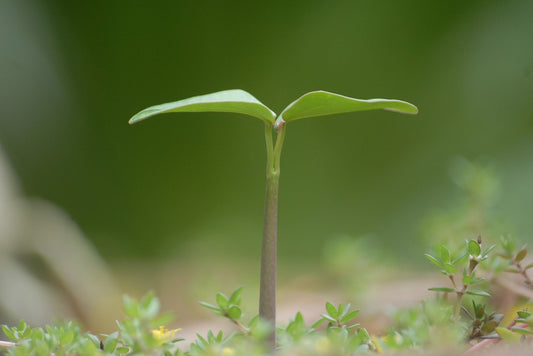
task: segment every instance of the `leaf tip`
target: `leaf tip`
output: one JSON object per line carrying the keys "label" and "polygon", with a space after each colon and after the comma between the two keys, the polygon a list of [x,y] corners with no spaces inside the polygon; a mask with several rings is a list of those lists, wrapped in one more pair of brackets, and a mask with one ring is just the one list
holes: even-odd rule
{"label": "leaf tip", "polygon": [[395,112],[406,114],[408,114],[415,115],[419,113],[418,107],[412,104],[407,102],[403,102],[405,105],[402,106],[402,108],[385,108],[385,110]]}

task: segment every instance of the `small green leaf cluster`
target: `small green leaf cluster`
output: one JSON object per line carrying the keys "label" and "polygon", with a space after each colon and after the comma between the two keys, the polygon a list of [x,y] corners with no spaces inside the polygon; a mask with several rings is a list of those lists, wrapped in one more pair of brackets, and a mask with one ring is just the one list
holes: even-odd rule
{"label": "small green leaf cluster", "polygon": [[533,313],[526,310],[522,310],[517,312],[517,317],[511,322],[509,326],[505,327],[496,327],[494,338],[496,335],[503,340],[512,343],[516,343],[523,342],[525,338],[533,334]]}
{"label": "small green leaf cluster", "polygon": [[[367,330],[359,327],[359,323],[353,321],[359,313],[359,309],[352,310],[350,304],[344,305],[342,303],[336,306],[328,301],[325,306],[326,313],[322,314],[320,319],[308,327],[305,322],[302,314],[298,312],[285,327],[277,326],[277,345],[280,352],[291,354],[290,352],[307,352],[307,354],[320,354],[351,355],[358,350],[372,350],[376,349]],[[270,333],[270,324],[256,316],[247,324],[242,319],[242,312],[231,314],[230,310],[240,307],[242,286],[228,297],[221,293],[217,293],[216,298],[217,305],[201,302],[200,304],[222,317],[226,318],[238,326],[240,330],[223,339],[221,333],[219,338],[213,337],[209,339],[201,339],[191,346],[191,351],[224,350],[230,350],[239,355],[249,355],[262,354],[268,349],[265,343]],[[327,321],[327,326],[325,330],[319,330],[320,325]],[[249,353],[251,349],[263,350],[259,353]]]}
{"label": "small green leaf cluster", "polygon": [[29,355],[44,356],[54,355],[59,356],[80,355],[84,356],[101,355],[163,355],[168,356],[181,354],[173,344],[183,339],[172,338],[174,332],[161,332],[162,328],[172,320],[172,314],[159,314],[160,304],[159,300],[152,292],[139,301],[127,296],[123,297],[123,307],[126,317],[122,322],[117,322],[118,330],[110,334],[102,334],[98,336],[88,333],[82,333],[80,327],[73,322],[61,323],[43,328],[32,328],[23,321],[13,328],[3,325],[2,330],[7,337],[15,343],[6,350],[6,355],[16,356]]}
{"label": "small green leaf cluster", "polygon": [[449,345],[460,345],[465,339],[464,330],[462,326],[458,327],[454,317],[454,307],[444,300],[436,299],[424,301],[418,305],[409,308],[397,310],[391,315],[392,320],[392,324],[384,335],[378,340],[383,348],[389,350],[395,350],[410,349],[423,350],[434,349],[438,350]]}
{"label": "small green leaf cluster", "polygon": [[[359,327],[359,323],[352,322],[359,313],[359,309],[351,310],[350,303],[345,306],[341,303],[337,307],[329,301],[325,304],[326,313],[321,314],[321,318],[314,323],[308,328],[305,323],[302,314],[298,312],[295,317],[291,319],[287,327],[278,329],[278,341],[281,349],[286,351],[296,349],[301,351],[303,349],[310,353],[320,354],[320,351],[327,351],[333,354],[344,355],[351,355],[359,351],[376,349],[367,330]],[[325,334],[317,329],[323,322],[327,322]]]}
{"label": "small green leaf cluster", "polygon": [[80,327],[73,322],[69,322],[43,328],[32,328],[23,320],[15,327],[11,328],[5,325],[2,326],[2,330],[7,337],[15,342],[16,346],[6,350],[6,355],[16,356],[31,355],[96,355],[100,354],[100,342],[97,337],[88,333],[82,334]]}
{"label": "small green leaf cluster", "polygon": [[188,354],[192,356],[201,355],[217,354],[221,353],[225,346],[231,339],[234,335],[232,334],[226,338],[221,330],[215,335],[210,329],[205,338],[197,333],[196,335],[198,339],[195,343],[191,344]]}
{"label": "small green leaf cluster", "polygon": [[219,291],[216,295],[216,300],[217,306],[204,302],[198,302],[203,306],[211,310],[216,314],[227,318],[236,324],[240,320],[243,315],[241,305],[242,300],[241,295],[243,287],[241,286],[234,291],[229,298],[224,294]]}
{"label": "small green leaf cluster", "polygon": [[[499,259],[525,273],[527,268],[520,269],[528,250],[525,245],[517,249],[514,241],[507,237],[500,240],[500,251],[492,255],[494,244],[483,251],[480,237],[476,240],[467,240],[464,248],[452,251],[444,245],[437,246],[434,253],[425,255],[450,281],[453,287],[436,287],[431,290],[457,296],[453,304],[446,297],[423,302],[417,307],[397,311],[393,318],[395,323],[380,335],[372,335],[355,320],[360,312],[349,304],[326,303],[324,312],[316,322],[308,325],[299,311],[285,327],[277,326],[276,354],[280,356],[291,355],[332,355],[351,356],[369,352],[395,351],[404,349],[421,351],[436,350],[453,345],[464,345],[464,341],[484,343],[491,340],[513,342],[528,340],[533,331],[533,313],[521,309],[513,321],[502,326],[503,315],[495,312],[489,312],[486,304],[481,304],[472,299],[468,307],[463,306],[463,296],[470,294],[472,298],[490,296],[485,290],[475,290],[470,287],[487,280],[475,275],[479,267],[492,268],[494,264],[481,264],[488,259]],[[152,292],[139,300],[127,296],[123,298],[124,319],[117,323],[118,330],[110,334],[94,335],[82,332],[80,327],[73,322],[61,323],[43,328],[32,328],[22,320],[16,327],[2,326],[4,334],[15,343],[5,349],[5,354],[11,356],[34,355],[100,355],[104,356],[127,355],[202,356],[255,356],[271,354],[270,341],[272,325],[257,316],[246,322],[242,307],[242,286],[228,295],[220,292],[216,294],[214,304],[199,302],[203,306],[237,326],[237,330],[228,334],[209,330],[205,336],[196,333],[196,339],[189,346],[181,347],[177,342],[183,340],[174,336],[178,330],[169,331],[165,328],[172,320],[172,314],[160,314],[161,303]],[[461,275],[459,284],[455,279]]]}
{"label": "small green leaf cluster", "polygon": [[472,321],[471,325],[471,329],[469,339],[473,339],[485,337],[488,335],[492,334],[499,325],[505,315],[493,312],[489,313],[486,310],[486,305],[478,304],[477,305],[473,299],[472,303],[473,307],[471,313],[466,307],[462,307],[464,312]]}
{"label": "small green leaf cluster", "polygon": [[513,325],[509,329],[519,334],[529,336],[527,335],[532,335],[533,321],[533,313],[526,310],[522,310],[517,312],[517,318],[513,321]]}
{"label": "small green leaf cluster", "polygon": [[526,284],[533,286],[533,281],[528,277],[527,270],[533,267],[533,262],[525,266],[521,266],[523,261],[527,255],[527,244],[522,245],[518,250],[516,243],[510,236],[502,236],[500,239],[500,244],[503,250],[496,255],[504,261],[503,266],[503,270],[506,272],[517,273],[522,275]]}
{"label": "small green leaf cluster", "polygon": [[341,302],[336,308],[331,302],[326,302],[326,308],[327,314],[321,314],[322,317],[314,324],[313,323],[313,328],[315,328],[323,322],[328,321],[328,328],[343,329],[350,330],[361,325],[358,323],[347,325],[359,314],[359,309],[356,309],[350,312],[351,304],[347,304],[345,307]]}
{"label": "small green leaf cluster", "polygon": [[[428,289],[432,291],[448,293],[455,293],[459,297],[458,302],[458,307],[460,307],[461,298],[465,294],[488,297],[491,296],[486,291],[480,290],[474,290],[468,289],[473,285],[477,284],[486,280],[482,277],[476,277],[475,271],[479,264],[489,258],[489,254],[497,245],[492,245],[482,252],[481,246],[481,236],[476,240],[471,239],[466,241],[466,249],[458,254],[457,257],[453,257],[447,246],[441,245],[436,249],[438,253],[438,257],[429,254],[425,254],[428,260],[441,269],[441,272],[449,278],[454,288],[448,287],[435,287]],[[456,274],[458,270],[462,270],[461,286],[456,281]]]}
{"label": "small green leaf cluster", "polygon": [[306,327],[306,325],[303,316],[300,312],[296,312],[298,313],[289,321],[288,325],[284,328],[278,326],[278,338],[282,339],[281,344],[288,344],[301,341],[300,340],[304,337],[311,334],[313,331],[313,329]]}
{"label": "small green leaf cluster", "polygon": [[141,354],[148,354],[156,350],[166,349],[168,350],[172,349],[175,343],[182,340],[173,338],[172,332],[164,331],[163,327],[172,321],[173,317],[171,313],[163,314],[159,314],[160,308],[160,302],[154,293],[150,292],[139,301],[128,296],[124,296],[123,301],[123,307],[126,317],[121,323],[117,321],[118,331],[110,335],[104,335],[105,339],[103,343],[105,351],[110,352],[116,351],[120,353]]}
{"label": "small green leaf cluster", "polygon": [[[494,286],[499,285],[509,297],[520,296],[529,296],[530,293],[521,291],[512,283],[502,283],[502,279],[498,277],[498,272],[509,272],[521,274],[524,278],[524,282],[530,287],[533,285],[526,271],[533,266],[531,263],[523,268],[522,264],[527,254],[527,245],[517,245],[515,241],[509,237],[501,237],[499,246],[493,244],[483,252],[481,248],[481,237],[476,240],[467,240],[466,249],[455,258],[451,258],[452,254],[446,246],[440,246],[436,249],[437,253],[432,255],[426,254],[427,258],[445,274],[452,282],[453,288],[445,287],[429,288],[433,291],[443,292],[445,296],[452,292],[457,295],[455,306],[455,323],[461,323],[459,312],[461,310],[469,319],[467,340],[478,340],[483,345],[492,340],[512,342],[522,342],[533,333],[533,314],[524,309],[517,312],[517,317],[506,325],[501,325],[505,315],[494,312],[487,312],[486,304],[479,304],[472,298],[472,308],[469,309],[462,305],[464,295],[469,294],[473,296],[491,297],[485,290],[469,290],[470,285],[482,282],[495,282]],[[475,276],[475,272],[482,262],[488,259],[489,261],[482,266],[490,280]],[[462,287],[458,286],[455,281],[455,273],[462,267]],[[493,254],[488,256],[496,247],[500,248]],[[479,346],[474,344],[473,348]]]}

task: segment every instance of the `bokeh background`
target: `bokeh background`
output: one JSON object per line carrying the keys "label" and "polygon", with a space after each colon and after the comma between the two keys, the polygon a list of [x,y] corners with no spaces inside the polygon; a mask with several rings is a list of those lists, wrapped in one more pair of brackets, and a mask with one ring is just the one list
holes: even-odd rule
{"label": "bokeh background", "polygon": [[[93,287],[100,291],[116,287],[117,293],[154,288],[164,295],[190,296],[208,299],[201,288],[231,289],[219,275],[224,273],[250,285],[253,297],[259,267],[264,189],[265,152],[262,122],[233,114],[169,114],[131,126],[126,123],[133,114],[147,106],[226,89],[240,88],[248,91],[278,113],[293,100],[309,91],[321,89],[363,99],[378,97],[408,100],[421,109],[416,117],[383,111],[338,115],[334,117],[299,120],[288,127],[282,160],[279,240],[280,283],[294,283],[293,276],[324,269],[323,259],[337,260],[345,245],[364,237],[373,250],[402,267],[427,266],[422,256],[439,224],[437,234],[461,240],[479,234],[493,238],[509,233],[523,240],[531,239],[533,190],[533,1],[476,1],[366,0],[336,1],[189,1],[185,0],[72,2],[58,0],[34,1],[0,0],[0,145],[4,154],[5,197],[43,200],[75,226],[81,246],[68,248],[64,241],[43,260],[67,259],[69,251],[91,249],[91,259],[107,277],[96,278],[77,287],[61,282],[63,290]],[[43,272],[32,256],[49,244],[36,227],[33,233],[4,229],[4,257]],[[449,222],[463,219],[462,209],[487,209],[505,228],[489,229],[486,222],[458,237]],[[14,222],[14,203],[4,198],[4,226]],[[16,319],[28,309],[4,307],[3,317]],[[78,313],[89,314],[85,303],[77,302]],[[22,227],[32,224],[24,217],[16,219]],[[6,283],[15,283],[13,274],[4,273]],[[339,238],[350,242],[329,248]],[[4,300],[11,298],[2,284]],[[448,217],[434,217],[449,210]],[[144,285],[135,284],[143,276]]]}

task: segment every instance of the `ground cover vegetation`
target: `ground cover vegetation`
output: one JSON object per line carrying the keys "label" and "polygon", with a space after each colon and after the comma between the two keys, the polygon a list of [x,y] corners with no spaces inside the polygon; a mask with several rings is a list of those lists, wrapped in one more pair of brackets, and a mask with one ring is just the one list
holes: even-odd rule
{"label": "ground cover vegetation", "polygon": [[[455,354],[466,352],[498,350],[509,345],[518,349],[530,347],[533,330],[533,313],[529,312],[531,292],[529,271],[533,264],[522,264],[527,258],[527,247],[506,236],[497,243],[482,249],[482,238],[468,239],[460,249],[451,249],[445,245],[438,245],[425,257],[449,280],[449,285],[429,288],[437,294],[414,307],[394,311],[390,326],[378,333],[371,333],[357,322],[359,310],[349,304],[326,302],[320,318],[307,323],[299,311],[286,325],[277,325],[275,353],[281,355],[347,355],[395,353],[401,351],[410,354],[430,354],[445,351]],[[186,347],[178,329],[167,329],[173,318],[172,313],[160,313],[160,301],[152,292],[139,300],[124,295],[123,302],[124,320],[118,321],[115,333],[97,335],[85,332],[74,321],[62,322],[41,328],[34,328],[23,321],[13,327],[3,325],[2,330],[11,341],[2,343],[5,355],[173,355],[177,356],[232,355],[267,355],[272,353],[269,339],[272,332],[271,323],[258,316],[247,317],[241,309],[243,286],[228,295],[220,292],[215,295],[214,302],[199,303],[234,326],[234,331],[226,334],[217,330],[211,330],[205,335],[197,334],[196,339]],[[505,314],[499,311],[501,300],[511,298],[513,302]],[[517,276],[515,283],[502,285],[497,281]]]}

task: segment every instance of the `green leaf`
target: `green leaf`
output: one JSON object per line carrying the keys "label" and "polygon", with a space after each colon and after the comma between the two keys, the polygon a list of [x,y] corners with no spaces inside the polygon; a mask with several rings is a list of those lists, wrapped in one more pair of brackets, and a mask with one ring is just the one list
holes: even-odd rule
{"label": "green leaf", "polygon": [[234,305],[228,309],[227,314],[232,320],[237,320],[242,316],[242,312],[240,308],[239,307]]}
{"label": "green leaf", "polygon": [[10,328],[5,325],[2,325],[2,329],[4,333],[10,340],[17,341],[17,338],[11,330]]}
{"label": "green leaf", "polygon": [[74,339],[74,332],[70,331],[62,335],[61,334],[60,341],[59,339],[61,345],[67,345],[71,343]]}
{"label": "green leaf", "polygon": [[484,281],[486,279],[482,277],[477,277],[479,278],[473,278],[470,283],[471,284],[476,284]]}
{"label": "green leaf", "polygon": [[466,260],[468,256],[468,253],[465,251],[451,262],[451,263],[455,265],[458,263],[464,262],[461,260]]}
{"label": "green leaf", "polygon": [[141,111],[134,115],[129,121],[130,125],[158,114],[176,112],[227,112],[243,114],[258,118],[269,124],[273,124],[276,117],[276,114],[250,94],[245,91],[238,89],[233,90],[227,90],[218,92],[189,98],[173,102],[152,106]]}
{"label": "green leaf", "polygon": [[484,291],[478,290],[470,290],[472,291],[467,291],[466,294],[478,296],[488,297],[492,296],[490,294]]}
{"label": "green leaf", "polygon": [[[196,333],[196,335],[200,344],[204,346],[208,346],[210,344],[198,333]],[[211,336],[212,334],[211,330],[210,329],[209,332],[211,332]],[[209,338],[209,334],[208,332],[208,336]]]}
{"label": "green leaf", "polygon": [[359,330],[358,328],[357,334],[365,343],[371,340],[370,335],[366,329],[364,328],[360,328]]}
{"label": "green leaf", "polygon": [[470,255],[476,257],[480,255],[481,253],[481,248],[477,241],[473,240],[469,240],[468,243],[468,250]]}
{"label": "green leaf", "polygon": [[139,317],[139,311],[138,306],[135,300],[127,295],[123,295],[123,308],[126,315],[130,317],[135,318]]}
{"label": "green leaf", "polygon": [[213,311],[216,315],[223,316],[225,315],[225,311],[220,308],[208,303],[199,301],[199,304]]}
{"label": "green leaf", "polygon": [[313,324],[312,324],[311,328],[314,329],[320,325],[320,324],[326,320],[325,318],[321,318],[318,320]]}
{"label": "green leaf", "polygon": [[530,335],[533,333],[529,330],[521,327],[516,326],[512,326],[514,327],[511,327],[511,330],[517,333],[524,335]]}
{"label": "green leaf", "polygon": [[515,243],[513,239],[511,237],[507,236],[501,236],[500,239],[501,244],[505,251],[509,253],[511,253],[514,251],[515,247]]}
{"label": "green leaf", "polygon": [[515,343],[516,343],[520,342],[520,338],[521,338],[520,334],[512,332],[512,331],[507,329],[503,327],[496,327],[495,330],[498,335],[504,340],[508,342]]}
{"label": "green leaf", "polygon": [[517,313],[519,317],[525,319],[531,316],[532,315],[533,315],[532,313],[526,310],[520,310],[522,311],[518,311]]}
{"label": "green leaf", "polygon": [[431,291],[443,292],[452,293],[456,292],[456,290],[452,288],[444,287],[433,287],[428,289],[428,290]]}
{"label": "green leaf", "polygon": [[321,314],[321,317],[333,323],[336,323],[337,322],[335,318],[334,318],[329,315],[325,314]]}
{"label": "green leaf", "polygon": [[352,112],[371,110],[382,109],[404,113],[416,114],[419,110],[415,106],[407,102],[399,100],[383,99],[378,99],[362,100],[324,91],[313,91],[302,96],[285,108],[276,121],[276,126],[284,121],[287,122],[304,118]]}
{"label": "green leaf", "polygon": [[355,310],[351,312],[344,316],[341,320],[342,323],[346,323],[352,320],[358,315],[359,311],[360,310]]}
{"label": "green leaf", "polygon": [[159,311],[160,307],[160,302],[153,292],[149,292],[141,301],[140,305],[141,316],[145,318],[150,319],[156,316]]}
{"label": "green leaf", "polygon": [[344,312],[344,307],[342,303],[339,303],[337,310],[338,312],[336,318],[338,318],[342,317],[342,316]]}
{"label": "green leaf", "polygon": [[531,326],[533,326],[533,315],[531,316],[530,316],[526,318],[525,318],[523,322]]}
{"label": "green leaf", "polygon": [[444,263],[449,263],[451,260],[450,253],[447,247],[443,245],[439,246],[439,249],[441,260]]}
{"label": "green leaf", "polygon": [[351,325],[347,327],[345,328],[349,330],[350,330],[356,327],[360,326],[360,323],[356,323],[356,324]]}
{"label": "green leaf", "polygon": [[231,304],[240,305],[241,301],[241,293],[243,289],[243,286],[241,286],[235,290],[232,294],[229,299],[229,304]]}
{"label": "green leaf", "polygon": [[462,279],[462,283],[465,285],[471,284],[473,280],[473,277],[468,275],[464,275]]}
{"label": "green leaf", "polygon": [[489,255],[488,254],[497,246],[494,244],[490,246],[483,252],[483,255],[482,253],[483,258],[485,258]]}
{"label": "green leaf", "polygon": [[345,306],[343,308],[341,303],[339,306],[339,314],[338,319],[342,319],[349,311],[351,307],[351,304],[349,303]]}
{"label": "green leaf", "polygon": [[424,254],[424,256],[438,267],[440,268],[444,268],[443,264],[438,260],[434,257],[428,254]]}
{"label": "green leaf", "polygon": [[456,268],[453,264],[449,263],[446,263],[444,266],[444,270],[449,274],[455,274],[456,272]]}
{"label": "green leaf", "polygon": [[197,302],[201,305],[216,312],[221,312],[221,309],[209,303],[204,302],[200,301],[201,302]]}
{"label": "green leaf", "polygon": [[224,310],[228,308],[229,304],[228,298],[222,293],[220,292],[219,291],[216,295],[216,301],[220,308]]}
{"label": "green leaf", "polygon": [[326,302],[326,310],[331,317],[333,318],[337,318],[338,316],[338,312],[334,305],[332,303],[328,302]]}
{"label": "green leaf", "polygon": [[119,340],[118,339],[118,332],[114,332],[113,334],[109,335],[106,339],[103,344],[104,348],[104,351],[109,352],[113,352],[118,344]]}
{"label": "green leaf", "polygon": [[27,327],[27,322],[26,324],[25,320],[20,320],[17,326],[17,330],[21,332],[23,332]]}
{"label": "green leaf", "polygon": [[527,244],[524,244],[521,248],[517,253],[515,259],[515,261],[519,262],[523,260],[527,254]]}

